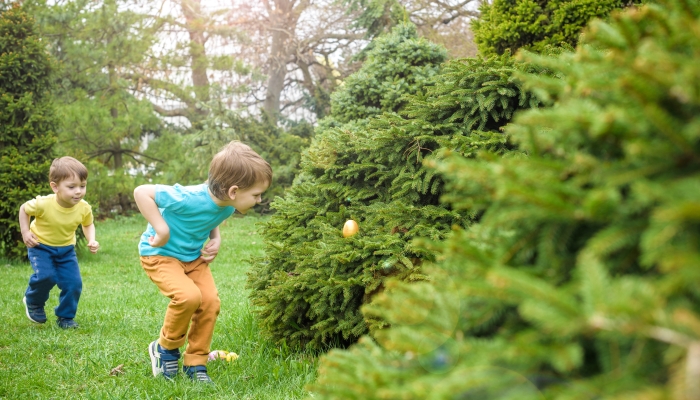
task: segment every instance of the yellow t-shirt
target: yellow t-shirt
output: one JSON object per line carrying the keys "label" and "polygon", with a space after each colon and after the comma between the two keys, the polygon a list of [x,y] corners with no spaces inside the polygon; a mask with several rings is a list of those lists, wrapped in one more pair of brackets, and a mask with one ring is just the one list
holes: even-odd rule
{"label": "yellow t-shirt", "polygon": [[84,200],[70,208],[65,208],[59,205],[55,198],[55,194],[44,196],[37,196],[36,198],[24,203],[24,209],[27,214],[34,217],[30,225],[30,229],[36,236],[41,244],[57,247],[61,247],[75,244],[76,240],[75,231],[79,225],[88,226],[93,223],[93,217],[90,205]]}

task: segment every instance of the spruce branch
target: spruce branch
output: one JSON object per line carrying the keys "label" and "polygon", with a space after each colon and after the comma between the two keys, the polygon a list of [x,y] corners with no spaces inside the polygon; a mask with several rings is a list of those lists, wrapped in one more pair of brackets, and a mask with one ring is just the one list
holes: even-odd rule
{"label": "spruce branch", "polygon": [[633,326],[623,322],[619,323],[600,314],[596,314],[589,318],[588,322],[590,326],[596,329],[619,332],[625,334],[632,332],[639,332],[646,336],[655,340],[684,348],[686,352],[685,387],[685,400],[700,400],[700,341],[689,336],[666,327],[656,326],[641,327]]}

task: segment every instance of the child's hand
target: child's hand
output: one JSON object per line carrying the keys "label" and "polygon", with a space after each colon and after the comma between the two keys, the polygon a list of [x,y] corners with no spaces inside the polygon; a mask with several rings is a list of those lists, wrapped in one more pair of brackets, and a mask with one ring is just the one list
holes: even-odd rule
{"label": "child's hand", "polygon": [[153,247],[161,247],[165,245],[168,241],[169,239],[169,235],[167,236],[161,235],[156,232],[155,236],[150,236],[148,239],[149,245]]}
{"label": "child's hand", "polygon": [[99,249],[100,246],[98,242],[94,240],[90,242],[87,245],[91,253],[96,254]]}
{"label": "child's hand", "polygon": [[31,231],[27,231],[22,233],[23,241],[27,247],[31,248],[37,246],[39,243],[38,238]]}
{"label": "child's hand", "polygon": [[220,238],[214,238],[209,240],[207,244],[205,245],[201,251],[201,257],[204,261],[208,263],[212,262],[218,253],[221,241],[220,242]]}

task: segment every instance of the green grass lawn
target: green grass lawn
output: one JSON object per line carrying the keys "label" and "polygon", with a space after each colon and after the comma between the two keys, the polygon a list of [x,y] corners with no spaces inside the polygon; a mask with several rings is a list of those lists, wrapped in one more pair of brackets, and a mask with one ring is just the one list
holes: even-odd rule
{"label": "green grass lawn", "polygon": [[262,253],[261,238],[257,231],[259,219],[255,217],[231,218],[221,227],[222,248],[212,267],[222,304],[211,348],[237,352],[240,357],[236,362],[214,361],[207,365],[215,385],[205,385],[191,382],[181,375],[172,382],[153,377],[147,347],[158,335],[168,301],[149,280],[139,264],[137,248],[138,239],[147,224],[141,216],[96,222],[97,236],[102,248],[97,255],[81,252],[79,258],[83,280],[83,291],[76,320],[81,326],[76,330],[63,330],[57,327],[52,309],[57,305],[58,289],[54,288],[46,308],[49,319],[46,324],[38,325],[28,320],[21,301],[31,272],[30,264],[0,262],[0,305],[3,317],[0,332],[0,399],[296,399],[306,397],[305,384],[315,379],[317,360],[315,356],[290,352],[263,339],[252,316],[244,286],[250,258]]}

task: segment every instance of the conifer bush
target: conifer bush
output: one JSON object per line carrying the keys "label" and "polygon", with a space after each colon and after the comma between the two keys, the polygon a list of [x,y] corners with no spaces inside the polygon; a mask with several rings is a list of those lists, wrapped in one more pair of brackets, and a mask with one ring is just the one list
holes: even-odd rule
{"label": "conifer bush", "polygon": [[[376,43],[361,71],[347,80],[342,90],[333,96],[332,114],[323,121],[309,149],[302,157],[302,171],[289,191],[272,204],[276,212],[262,232],[266,242],[266,257],[255,262],[248,279],[252,300],[263,331],[275,341],[317,350],[352,343],[369,329],[379,329],[387,324],[382,318],[365,319],[359,309],[383,289],[383,283],[389,276],[406,282],[425,279],[420,267],[424,260],[434,260],[434,252],[413,244],[413,238],[424,237],[440,240],[455,226],[466,226],[471,222],[471,215],[453,210],[440,201],[444,183],[421,161],[443,147],[457,148],[460,154],[471,155],[476,142],[499,153],[509,151],[510,146],[499,129],[510,119],[516,109],[536,106],[538,102],[512,74],[526,67],[506,56],[486,60],[472,59],[451,62],[438,70],[445,53],[436,46],[416,38],[414,29],[403,26]],[[386,79],[371,78],[375,74],[393,76],[386,69],[392,65],[397,66],[397,81],[421,81],[423,86],[397,84],[393,87],[404,87],[408,94],[399,96],[390,90],[378,91],[371,87],[360,90],[360,86],[373,82],[381,86]],[[359,222],[360,233],[350,238],[341,237],[341,229],[347,218]],[[379,61],[399,58],[405,60],[387,64]],[[386,54],[392,49],[399,54]]]}
{"label": "conifer bush", "polygon": [[0,224],[3,228],[0,232],[0,257],[18,258],[26,255],[17,217],[21,203],[46,192],[49,167],[53,157],[52,147],[55,142],[56,121],[51,94],[54,65],[36,31],[34,21],[16,3],[0,14]]}
{"label": "conifer bush", "polygon": [[575,46],[582,30],[591,19],[598,18],[605,18],[613,11],[642,1],[614,0],[558,0],[550,1],[528,0],[495,0],[491,2],[484,2],[480,10],[480,17],[472,22],[472,28],[479,53],[486,56],[505,53],[507,50],[514,54],[518,49],[523,48],[531,51],[542,52],[550,45],[559,46],[564,45]]}
{"label": "conifer bush", "polygon": [[522,112],[505,131],[525,154],[504,158],[486,149],[470,160],[453,152],[433,164],[447,181],[445,200],[456,210],[484,213],[478,223],[455,231],[446,242],[426,246],[440,250],[439,261],[426,268],[432,280],[413,283],[392,280],[372,304],[362,307],[365,315],[384,318],[391,326],[363,339],[349,350],[332,350],[319,364],[319,379],[310,389],[316,398],[363,398],[587,399],[592,398],[639,399],[700,398],[700,292],[697,285],[700,273],[700,71],[694,63],[700,51],[700,3],[688,0],[666,0],[614,15],[610,23],[594,21],[574,53],[551,56],[524,55],[525,61],[554,70],[562,79],[554,80],[531,74],[522,78],[553,106]]}

